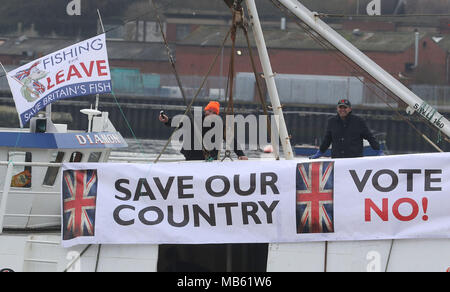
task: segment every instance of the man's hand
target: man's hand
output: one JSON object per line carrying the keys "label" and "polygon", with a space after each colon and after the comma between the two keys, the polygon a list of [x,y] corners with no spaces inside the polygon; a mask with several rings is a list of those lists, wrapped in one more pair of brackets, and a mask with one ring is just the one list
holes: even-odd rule
{"label": "man's hand", "polygon": [[248,157],[246,156],[239,156],[238,159],[241,160],[248,160]]}
{"label": "man's hand", "polygon": [[159,115],[159,121],[165,123],[167,123],[169,119],[168,118],[166,115]]}
{"label": "man's hand", "polygon": [[314,154],[314,155],[309,157],[309,159],[316,159],[321,157],[325,154],[319,150]]}

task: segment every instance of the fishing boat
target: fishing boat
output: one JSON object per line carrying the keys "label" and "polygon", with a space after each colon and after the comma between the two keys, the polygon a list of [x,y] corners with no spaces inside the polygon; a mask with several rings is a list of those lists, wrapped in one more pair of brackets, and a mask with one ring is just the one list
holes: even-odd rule
{"label": "fishing boat", "polygon": [[[158,244],[139,243],[127,244],[80,243],[63,248],[61,227],[63,220],[61,194],[64,190],[63,167],[76,167],[76,164],[96,163],[102,167],[111,163],[111,150],[126,148],[127,144],[108,119],[108,114],[90,109],[86,113],[90,122],[87,131],[67,131],[67,125],[54,125],[49,115],[31,118],[30,129],[14,130],[8,129],[0,132],[0,187],[2,191],[0,205],[0,270],[11,271],[157,271]],[[443,238],[430,238],[386,239],[378,240],[308,240],[304,242],[271,242],[263,258],[267,257],[267,261],[257,268],[270,272],[279,271],[446,271],[450,266],[450,240]],[[448,121],[356,49],[320,20],[317,14],[310,11],[296,0],[278,0],[280,4],[340,50],[410,106],[409,111],[416,112],[425,117],[448,136]],[[270,62],[254,0],[246,0],[250,23],[255,37],[274,114],[280,116],[279,133],[285,161],[293,160],[294,156],[284,119]],[[135,209],[122,204],[115,212],[115,219],[124,225],[130,225],[134,221],[120,213]],[[276,188],[269,174],[261,175],[262,185],[275,193]],[[115,189],[123,191],[123,197],[116,195],[119,200],[130,200],[131,194],[121,182]],[[196,167],[205,170],[219,167],[218,161]],[[155,223],[141,212],[138,219],[148,224]],[[224,1],[232,8],[244,1]],[[229,259],[227,270],[232,272],[232,262],[237,254]],[[255,214],[247,209],[247,219],[251,218],[256,221]],[[306,159],[297,159],[295,163],[311,163]],[[136,188],[135,200],[143,196]],[[111,164],[120,174],[119,164]],[[160,192],[166,190],[159,180]],[[206,219],[205,211],[196,211]],[[183,193],[181,187],[182,196],[189,199],[189,194]],[[181,178],[181,185],[189,189],[189,185],[184,184]],[[235,168],[229,162],[224,167]],[[238,162],[241,167],[245,168],[245,162]],[[246,254],[243,249],[243,256],[237,255],[242,260]],[[383,211],[379,210],[378,215],[383,217]],[[187,169],[181,163],[178,168]],[[130,162],[149,162],[130,160],[126,160]],[[218,197],[218,192],[209,190]],[[274,210],[263,204],[267,210]],[[374,159],[366,163],[375,163]],[[247,202],[247,206],[255,206]]]}

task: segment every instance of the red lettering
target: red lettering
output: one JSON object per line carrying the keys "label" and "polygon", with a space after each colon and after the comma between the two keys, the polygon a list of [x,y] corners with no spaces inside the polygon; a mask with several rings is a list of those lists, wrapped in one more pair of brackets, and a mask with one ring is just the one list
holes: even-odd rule
{"label": "red lettering", "polygon": [[47,90],[48,90],[54,87],[56,85],[52,84],[51,83],[51,78],[49,77],[46,78],[47,82]]}
{"label": "red lettering", "polygon": [[384,221],[388,221],[388,199],[383,197],[382,202],[382,210],[380,210],[376,204],[370,199],[365,199],[365,220],[366,222],[370,222],[372,221],[371,216],[371,209]]}
{"label": "red lettering", "polygon": [[107,62],[104,60],[98,60],[97,62],[96,60],[97,66],[98,76],[106,76],[109,74],[106,72],[101,71],[107,69],[107,67],[105,66],[101,66],[101,64],[105,64]]}
{"label": "red lettering", "polygon": [[80,64],[84,72],[86,73],[87,77],[91,77],[93,72],[94,61],[91,61],[89,65],[89,69],[88,71],[84,63],[82,61]]}
{"label": "red lettering", "polygon": [[[403,198],[396,201],[393,206],[393,214],[398,220],[403,221],[410,221],[417,217],[417,216],[419,212],[419,207],[416,201],[412,199],[408,198]],[[410,204],[412,208],[412,210],[411,214],[407,216],[403,216],[399,211],[399,208],[401,204]]]}
{"label": "red lettering", "polygon": [[64,82],[65,80],[63,79],[64,75],[64,70],[61,70],[57,72],[56,77],[56,85],[60,85],[59,84]]}
{"label": "red lettering", "polygon": [[75,66],[76,65],[71,65],[69,69],[69,70],[67,78],[67,82],[68,81],[74,76],[75,76],[81,79],[82,77],[78,70]]}

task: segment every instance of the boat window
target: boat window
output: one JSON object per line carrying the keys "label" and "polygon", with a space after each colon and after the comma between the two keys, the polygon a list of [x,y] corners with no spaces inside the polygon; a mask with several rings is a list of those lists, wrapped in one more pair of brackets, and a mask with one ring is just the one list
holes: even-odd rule
{"label": "boat window", "polygon": [[[44,178],[43,185],[46,186],[52,186],[54,185],[60,169],[60,167],[48,167]],[[63,161],[65,152],[58,152],[53,154],[53,156],[51,160],[52,163],[60,163]]]}
{"label": "boat window", "polygon": [[88,162],[99,162],[101,157],[102,152],[93,152],[89,154]]}
{"label": "boat window", "polygon": [[[11,187],[27,188],[31,188],[32,168],[31,166],[19,166],[15,165],[13,171],[13,175],[11,181]],[[21,162],[32,162],[32,156],[31,152],[12,151],[8,153],[8,160],[16,163]]]}
{"label": "boat window", "polygon": [[83,154],[80,152],[73,152],[71,155],[69,163],[70,162],[81,162],[82,158],[83,158]]}

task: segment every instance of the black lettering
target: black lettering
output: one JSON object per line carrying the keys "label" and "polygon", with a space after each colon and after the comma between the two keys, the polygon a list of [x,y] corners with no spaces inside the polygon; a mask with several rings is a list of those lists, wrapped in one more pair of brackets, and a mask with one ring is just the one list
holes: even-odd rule
{"label": "black lettering", "polygon": [[121,197],[117,195],[114,197],[117,199],[125,201],[131,199],[132,195],[131,191],[128,189],[122,186],[121,184],[128,184],[130,183],[128,179],[120,179],[115,182],[115,186],[116,190],[126,195],[124,196],[126,197]]}
{"label": "black lettering", "polygon": [[240,189],[240,175],[235,175],[234,178],[234,187],[235,191],[238,195],[245,196],[251,195],[251,194],[255,192],[256,186],[256,173],[251,173],[250,176],[250,184],[249,189],[245,191]]}
{"label": "black lettering", "polygon": [[261,220],[259,218],[257,214],[258,209],[258,205],[254,202],[243,202],[241,208],[242,208],[243,224],[247,225],[248,223],[249,225],[249,216],[251,216],[256,224],[261,224]]}
{"label": "black lettering", "polygon": [[159,177],[155,177],[154,180],[155,183],[161,195],[164,200],[167,200],[168,195],[172,185],[175,177],[171,176],[172,177],[169,177],[165,187],[163,186]]}
{"label": "black lettering", "polygon": [[214,205],[215,204],[210,204],[208,205],[209,209],[209,214],[208,214],[196,204],[194,204],[193,207],[194,227],[199,227],[200,225],[199,219],[200,217],[199,215],[205,219],[210,225],[211,226],[216,226],[215,210]]}
{"label": "black lettering", "polygon": [[413,190],[413,180],[414,182],[413,175],[416,174],[421,174],[421,170],[419,169],[400,169],[399,172],[399,174],[407,174],[407,190],[408,192],[412,192]]}
{"label": "black lettering", "polygon": [[360,180],[355,170],[351,170],[349,171],[357,188],[360,193],[363,191],[366,184],[373,170],[366,170],[362,180]]}
{"label": "black lettering", "polygon": [[124,209],[130,209],[134,211],[135,209],[135,207],[134,206],[126,205],[121,205],[116,208],[113,213],[113,217],[116,223],[123,226],[128,226],[134,224],[134,219],[130,220],[122,220],[120,217],[120,212]]}
{"label": "black lettering", "polygon": [[[211,176],[213,177],[209,177],[205,183],[205,186],[207,193],[214,197],[221,197],[228,193],[228,192],[230,188],[230,182],[226,176]],[[218,192],[214,191],[212,188],[212,182],[217,179],[222,181],[224,183],[224,187],[222,191]]]}
{"label": "black lettering", "polygon": [[238,203],[218,203],[217,206],[219,208],[225,208],[226,218],[227,225],[232,225],[232,219],[231,208],[233,207],[237,207],[238,205]]}
{"label": "black lettering", "polygon": [[271,205],[269,206],[268,207],[264,201],[258,201],[258,202],[262,208],[266,213],[266,215],[267,223],[270,224],[273,222],[273,218],[272,216],[273,212],[277,205],[278,205],[279,201],[277,200],[278,201],[273,201]]}
{"label": "black lettering", "polygon": [[431,183],[439,183],[441,182],[441,178],[431,178],[431,175],[434,174],[442,174],[442,170],[438,169],[429,169],[425,170],[425,191],[442,191],[442,188],[440,187],[433,187],[432,188]]}
{"label": "black lettering", "polygon": [[[141,222],[146,225],[156,225],[162,222],[164,217],[162,210],[157,207],[154,206],[150,206],[150,207],[145,208],[140,211],[138,217]],[[155,212],[157,216],[155,220],[150,221],[145,218],[145,214],[151,211]]]}
{"label": "black lettering", "polygon": [[[261,193],[262,195],[266,195],[267,193],[267,186],[270,186],[271,189],[274,194],[279,194],[279,191],[275,184],[277,182],[278,178],[276,174],[277,173],[261,173]],[[270,178],[269,180],[267,179]]]}
{"label": "black lettering", "polygon": [[181,177],[177,177],[178,191],[178,198],[183,199],[189,198],[193,198],[194,196],[194,194],[186,194],[185,195],[184,190],[189,189],[193,189],[193,184],[184,184],[184,181],[187,180],[193,180],[193,176],[179,176]]}
{"label": "black lettering", "polygon": [[[147,196],[152,200],[156,200],[156,199],[146,179],[144,178],[140,178],[142,179],[139,179],[136,189],[134,199],[132,200],[137,201],[143,196]],[[144,192],[142,192],[142,187],[146,188]]]}
{"label": "black lettering", "polygon": [[[375,174],[372,179],[372,183],[375,189],[376,189],[381,192],[389,192],[393,190],[397,187],[398,183],[398,178],[396,174],[391,170],[387,169],[383,169],[375,173]],[[386,174],[390,176],[392,180],[392,182],[390,186],[384,187],[380,186],[378,181],[380,176]]]}
{"label": "black lettering", "polygon": [[187,225],[189,221],[189,212],[188,205],[183,205],[183,220],[180,222],[179,223],[175,222],[174,217],[173,205],[169,205],[168,208],[168,222],[171,226],[178,227],[183,227]]}

